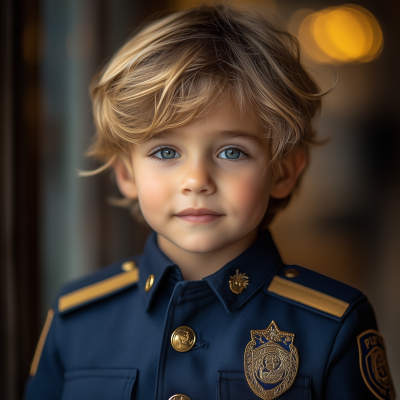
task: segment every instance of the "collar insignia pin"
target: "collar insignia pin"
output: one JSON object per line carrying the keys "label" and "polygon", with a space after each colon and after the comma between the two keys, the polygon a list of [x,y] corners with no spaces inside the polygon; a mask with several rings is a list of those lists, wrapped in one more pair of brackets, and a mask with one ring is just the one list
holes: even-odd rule
{"label": "collar insignia pin", "polygon": [[294,381],[298,370],[299,362],[299,357],[297,349],[293,344],[295,335],[291,333],[280,331],[276,323],[273,320],[266,330],[251,330],[251,336],[252,340],[246,346],[244,357],[244,363],[245,375],[248,383],[253,392],[259,397],[265,400],[275,399],[290,388]]}
{"label": "collar insignia pin", "polygon": [[229,285],[232,292],[236,294],[238,294],[242,293],[244,289],[246,289],[249,283],[249,279],[246,275],[245,273],[239,273],[239,270],[236,270],[236,275],[230,277]]}

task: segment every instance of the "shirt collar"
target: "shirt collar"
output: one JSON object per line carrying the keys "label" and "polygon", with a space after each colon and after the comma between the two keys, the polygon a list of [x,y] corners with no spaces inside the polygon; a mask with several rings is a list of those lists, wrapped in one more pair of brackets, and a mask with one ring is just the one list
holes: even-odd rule
{"label": "shirt collar", "polygon": [[[203,281],[207,282],[224,306],[227,312],[232,312],[239,308],[245,303],[257,292],[265,285],[271,281],[283,264],[278,251],[274,243],[270,233],[267,229],[266,231],[260,231],[254,243],[236,258],[228,263],[215,273],[204,278]],[[141,277],[139,286],[144,306],[146,312],[148,311],[153,301],[157,291],[163,283],[163,280],[169,270],[173,269],[172,273],[177,282],[183,280],[179,268],[158,248],[156,232],[152,232],[147,240],[144,251],[139,261],[139,266],[141,270]],[[248,286],[242,293],[236,294],[231,291],[229,284],[231,277],[235,275],[237,270],[248,277]],[[146,281],[151,274],[154,275],[154,282],[149,292],[145,292]]]}
{"label": "shirt collar", "polygon": [[[161,285],[164,277],[170,269],[176,267],[176,272],[178,275],[177,280],[181,280],[183,279],[179,269],[159,248],[158,246],[156,233],[153,231],[148,238],[142,255],[139,261],[140,273],[141,278],[139,282],[139,286],[145,310],[147,312],[151,305],[157,291]],[[147,279],[149,279],[152,274],[154,277],[154,282],[150,290],[147,293],[145,289]]]}
{"label": "shirt collar", "polygon": [[[204,278],[221,301],[228,312],[232,312],[240,307],[265,285],[271,281],[283,264],[278,251],[274,243],[271,235],[269,231],[260,231],[254,243],[246,250],[215,273],[209,276]],[[229,285],[231,277],[235,275],[237,270],[240,273],[245,273],[248,278],[248,286],[242,293],[236,294],[231,291]]]}

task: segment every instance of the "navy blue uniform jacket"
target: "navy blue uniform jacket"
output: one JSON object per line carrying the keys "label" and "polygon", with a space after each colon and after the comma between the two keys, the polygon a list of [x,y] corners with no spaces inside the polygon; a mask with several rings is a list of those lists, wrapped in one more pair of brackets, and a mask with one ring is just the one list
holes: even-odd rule
{"label": "navy blue uniform jacket", "polygon": [[[345,400],[394,399],[394,393],[387,367],[382,339],[378,332],[373,311],[366,297],[358,290],[305,268],[283,264],[269,232],[264,230],[249,248],[214,274],[199,281],[183,281],[180,269],[164,255],[158,247],[155,233],[150,235],[143,254],[112,265],[84,278],[63,287],[50,313],[39,344],[25,392],[25,400],[167,400],[171,398],[197,400],[251,400],[276,398],[280,400],[303,399]],[[171,336],[178,327],[190,327],[196,335],[194,346],[187,352],[176,351],[171,344]],[[235,294],[228,284],[237,271],[248,276],[248,285],[241,293]],[[287,342],[275,343],[265,332],[272,325],[294,346],[284,346]],[[257,364],[256,350],[259,344],[270,356]],[[154,275],[153,284],[147,278]],[[276,389],[286,378],[286,384]]]}

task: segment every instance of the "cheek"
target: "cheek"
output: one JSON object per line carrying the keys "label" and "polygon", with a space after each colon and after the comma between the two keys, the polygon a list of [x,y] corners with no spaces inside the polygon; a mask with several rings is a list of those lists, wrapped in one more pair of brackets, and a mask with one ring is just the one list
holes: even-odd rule
{"label": "cheek", "polygon": [[270,183],[267,178],[262,179],[259,175],[252,174],[248,174],[231,180],[227,188],[227,197],[229,198],[230,202],[237,212],[240,212],[246,219],[250,215],[258,211],[261,213],[265,212],[269,196],[269,187]]}
{"label": "cheek", "polygon": [[242,206],[253,207],[261,203],[265,203],[267,195],[267,190],[259,186],[253,185],[245,181],[242,185],[235,185],[232,193],[235,199],[235,203]]}
{"label": "cheek", "polygon": [[142,212],[147,216],[159,214],[159,211],[163,209],[167,205],[168,201],[167,201],[170,196],[169,192],[170,190],[167,183],[167,180],[163,179],[157,177],[157,174],[146,174],[141,176],[140,182],[138,182],[138,195],[141,208]]}

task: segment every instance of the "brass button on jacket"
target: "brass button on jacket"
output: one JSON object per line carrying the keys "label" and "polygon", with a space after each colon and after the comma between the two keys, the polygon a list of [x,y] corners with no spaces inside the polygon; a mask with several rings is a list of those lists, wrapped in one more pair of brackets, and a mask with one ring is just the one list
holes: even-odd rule
{"label": "brass button on jacket", "polygon": [[284,273],[286,277],[290,278],[294,278],[298,276],[299,275],[299,271],[297,269],[293,268],[286,270]]}
{"label": "brass button on jacket", "polygon": [[126,272],[132,271],[132,270],[136,268],[136,263],[133,261],[126,261],[121,265],[121,269]]}
{"label": "brass button on jacket", "polygon": [[169,400],[191,400],[188,396],[180,394],[176,394],[169,398]]}
{"label": "brass button on jacket", "polygon": [[150,291],[150,290],[152,287],[154,283],[154,276],[152,273],[147,279],[145,286],[145,290],[146,292]]}
{"label": "brass button on jacket", "polygon": [[193,330],[189,327],[185,326],[181,326],[174,331],[171,336],[171,344],[174,349],[179,352],[186,352],[190,350],[194,345],[196,341],[196,336]]}

